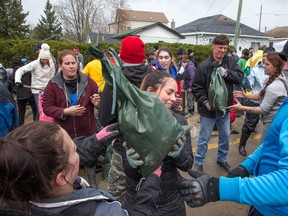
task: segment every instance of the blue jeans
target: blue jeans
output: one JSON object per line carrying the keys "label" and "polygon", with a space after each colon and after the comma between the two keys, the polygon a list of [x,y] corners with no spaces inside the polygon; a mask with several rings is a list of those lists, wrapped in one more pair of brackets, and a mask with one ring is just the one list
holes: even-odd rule
{"label": "blue jeans", "polygon": [[197,151],[195,155],[195,164],[200,165],[202,165],[206,156],[206,154],[208,147],[208,141],[209,141],[215,124],[216,124],[218,131],[219,135],[218,142],[218,149],[217,160],[225,163],[229,149],[230,127],[230,112],[228,112],[222,117],[219,113],[215,118],[211,118],[205,117],[200,115],[200,129],[199,133]]}
{"label": "blue jeans", "polygon": [[36,104],[37,112],[37,117],[39,120],[39,108],[38,103],[39,93],[35,94],[33,92],[33,96]]}

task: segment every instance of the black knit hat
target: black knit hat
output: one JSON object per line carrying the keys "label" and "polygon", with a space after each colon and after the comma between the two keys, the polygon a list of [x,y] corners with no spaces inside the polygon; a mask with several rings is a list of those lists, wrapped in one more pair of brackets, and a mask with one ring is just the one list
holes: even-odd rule
{"label": "black knit hat", "polygon": [[288,57],[288,41],[287,41],[284,46],[282,51],[277,54],[283,59],[283,61],[287,61]]}
{"label": "black knit hat", "polygon": [[177,51],[176,55],[183,55],[184,53],[184,49],[183,48],[179,48]]}

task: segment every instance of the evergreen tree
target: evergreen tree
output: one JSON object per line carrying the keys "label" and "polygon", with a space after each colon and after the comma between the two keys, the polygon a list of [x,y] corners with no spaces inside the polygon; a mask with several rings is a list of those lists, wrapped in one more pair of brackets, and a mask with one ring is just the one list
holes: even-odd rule
{"label": "evergreen tree", "polygon": [[61,35],[62,31],[61,25],[59,21],[58,22],[57,17],[49,0],[47,0],[47,2],[44,10],[45,16],[44,18],[41,14],[41,19],[33,31],[33,38],[41,40],[52,36],[53,35]]}
{"label": "evergreen tree", "polygon": [[0,38],[7,39],[22,39],[27,37],[29,33],[29,25],[26,25],[26,17],[28,16],[28,12],[26,13],[23,12],[23,8],[21,0],[0,0]]}

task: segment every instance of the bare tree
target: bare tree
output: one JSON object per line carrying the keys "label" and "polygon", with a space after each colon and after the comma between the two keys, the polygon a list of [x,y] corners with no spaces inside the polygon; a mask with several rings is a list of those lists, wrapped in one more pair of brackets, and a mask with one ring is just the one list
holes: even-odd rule
{"label": "bare tree", "polygon": [[110,0],[106,1],[100,0],[59,0],[58,5],[54,5],[55,10],[62,24],[63,33],[67,36],[73,37],[79,42],[84,42],[89,32],[107,32],[107,26],[110,21],[112,16],[115,16],[116,11],[119,7],[126,6],[127,0]]}

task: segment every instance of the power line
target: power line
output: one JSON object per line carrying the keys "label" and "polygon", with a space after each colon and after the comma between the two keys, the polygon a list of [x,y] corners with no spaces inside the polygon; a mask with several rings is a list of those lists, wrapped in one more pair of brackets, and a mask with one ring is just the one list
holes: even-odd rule
{"label": "power line", "polygon": [[215,2],[215,0],[213,0],[212,4],[211,5],[208,10],[204,16],[205,17],[206,17],[212,7]]}

